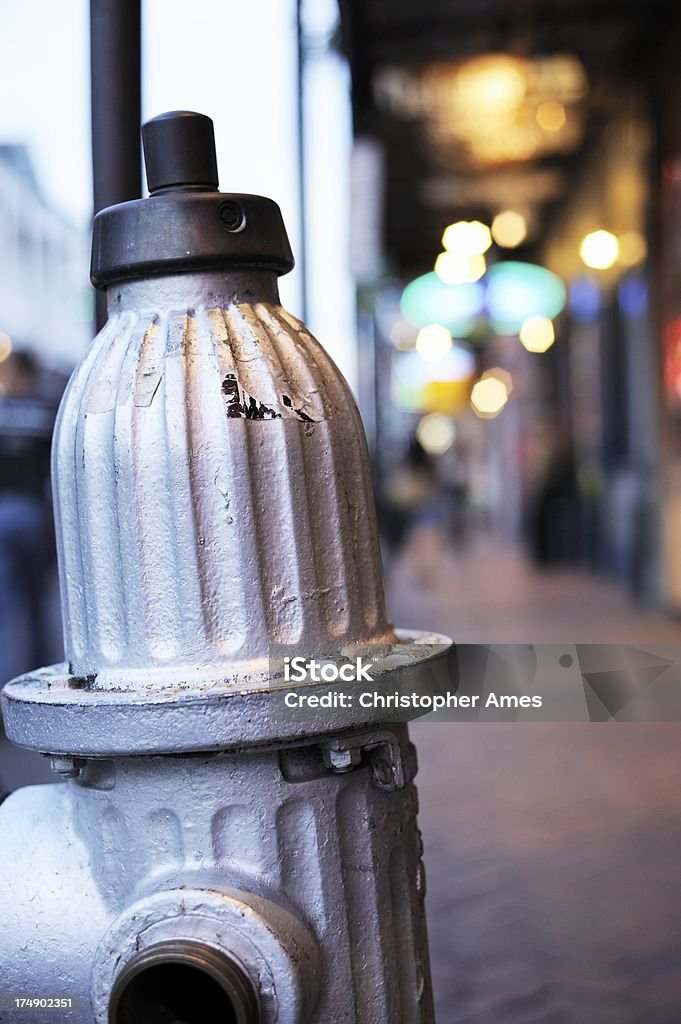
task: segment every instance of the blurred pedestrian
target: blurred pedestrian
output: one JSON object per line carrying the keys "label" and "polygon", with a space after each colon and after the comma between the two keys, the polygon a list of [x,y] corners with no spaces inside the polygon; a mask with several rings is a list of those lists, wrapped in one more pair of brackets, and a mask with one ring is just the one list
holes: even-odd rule
{"label": "blurred pedestrian", "polygon": [[456,548],[460,549],[465,545],[468,521],[469,479],[466,448],[462,442],[458,442],[439,456],[435,465],[441,495],[442,517],[446,539]]}
{"label": "blurred pedestrian", "polygon": [[15,351],[0,366],[0,687],[16,672],[44,664],[49,645],[45,593],[54,558],[54,539],[49,488],[50,446],[55,417],[55,407],[40,394],[40,366],[34,357],[26,351]]}
{"label": "blurred pedestrian", "polygon": [[577,562],[579,555],[579,489],[574,451],[565,432],[557,431],[554,438],[549,441],[543,468],[538,480],[535,495],[530,507],[529,524],[530,550],[536,565],[540,567]]}

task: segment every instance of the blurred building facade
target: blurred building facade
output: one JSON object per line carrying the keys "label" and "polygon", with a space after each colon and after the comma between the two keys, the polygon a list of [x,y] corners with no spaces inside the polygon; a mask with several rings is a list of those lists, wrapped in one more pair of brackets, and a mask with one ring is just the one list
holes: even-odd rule
{"label": "blurred building facade", "polygon": [[[548,5],[497,0],[488,4],[400,0],[340,0],[343,44],[352,72],[356,150],[373,154],[356,200],[362,204],[369,168],[382,213],[371,269],[358,279],[362,364],[360,396],[374,454],[379,491],[424,421],[438,415],[451,425],[433,423],[433,465],[443,467],[443,451],[464,463],[470,517],[506,540],[524,543],[539,562],[573,564],[615,577],[647,603],[681,610],[681,126],[678,120],[680,13],[669,0],[612,5],[604,0],[574,0]],[[527,284],[518,263],[550,271],[536,312],[526,320],[502,324],[492,294],[495,275],[508,274],[510,303],[520,304]],[[448,302],[480,290],[478,307],[441,318],[451,337],[439,356],[430,320],[438,324],[435,287],[450,286]],[[463,252],[447,242],[446,227],[465,222],[488,232],[460,275]],[[564,299],[550,311],[541,308],[556,280],[564,286]],[[484,405],[492,393],[491,375],[505,392],[497,406]],[[417,286],[424,304],[423,320],[406,294]],[[473,361],[457,377],[452,352]],[[418,396],[411,383],[420,373],[427,382]],[[476,387],[490,392],[476,405]]]}
{"label": "blurred building facade", "polygon": [[34,174],[28,149],[21,145],[0,145],[0,245],[2,253],[2,272],[0,276],[0,330],[9,337],[14,348],[30,350],[48,364],[67,369],[74,364],[84,352],[93,332],[92,301],[87,276],[89,240],[87,233],[74,226],[51,208],[42,196]]}

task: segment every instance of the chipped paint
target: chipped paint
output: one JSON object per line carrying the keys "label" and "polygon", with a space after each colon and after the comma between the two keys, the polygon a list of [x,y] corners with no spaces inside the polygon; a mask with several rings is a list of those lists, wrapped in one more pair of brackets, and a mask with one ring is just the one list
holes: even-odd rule
{"label": "chipped paint", "polygon": [[231,419],[264,420],[280,419],[284,418],[295,419],[307,424],[323,419],[322,415],[313,416],[301,408],[296,408],[288,394],[282,394],[278,407],[274,407],[260,400],[246,391],[240,384],[235,373],[226,373],[222,383],[222,391],[225,398],[227,417]]}

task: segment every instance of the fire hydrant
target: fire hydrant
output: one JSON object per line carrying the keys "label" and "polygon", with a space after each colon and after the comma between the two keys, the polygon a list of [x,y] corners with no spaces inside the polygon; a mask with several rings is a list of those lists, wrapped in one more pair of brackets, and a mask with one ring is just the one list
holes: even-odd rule
{"label": "fire hydrant", "polygon": [[201,114],[173,111],[142,127],[150,197],[103,210],[94,221],[92,281],[108,293],[108,321],[76,369],[62,402],[53,443],[53,482],[67,662],[12,680],[1,696],[7,735],[20,745],[46,753],[67,784],[22,788],[0,808],[0,1020],[110,1024],[386,1024],[429,1024],[433,1018],[423,903],[424,877],[416,818],[415,760],[404,720],[391,722],[379,707],[340,706],[309,721],[282,700],[283,693],[331,694],[327,682],[285,683],[272,668],[282,651],[376,651],[373,690],[399,694],[417,666],[433,666],[450,644],[447,638],[393,630],[386,617],[366,445],[350,390],[324,350],[278,301],[277,278],[294,263],[279,208],[263,196],[219,193],[212,122]]}

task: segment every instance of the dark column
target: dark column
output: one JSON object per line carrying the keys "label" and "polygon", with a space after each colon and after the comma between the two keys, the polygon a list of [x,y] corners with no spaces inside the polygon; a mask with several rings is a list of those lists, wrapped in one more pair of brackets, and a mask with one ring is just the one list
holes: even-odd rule
{"label": "dark column", "polygon": [[298,264],[301,269],[300,280],[300,293],[301,319],[306,323],[308,311],[307,291],[307,250],[306,185],[305,181],[306,169],[305,100],[305,67],[306,59],[303,12],[303,0],[297,0],[296,7],[297,55],[297,131],[299,222],[300,236],[298,243]]}
{"label": "dark column", "polygon": [[[92,154],[94,212],[111,205],[140,197],[142,188],[140,131],[141,115],[141,0],[90,0]],[[105,317],[103,295],[97,294],[97,329],[101,327]]]}

